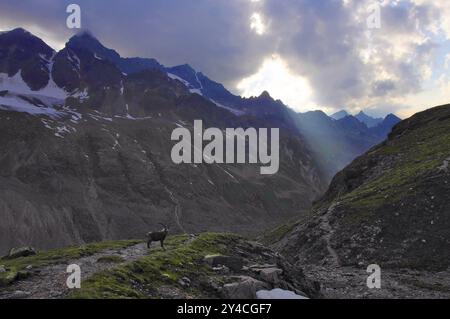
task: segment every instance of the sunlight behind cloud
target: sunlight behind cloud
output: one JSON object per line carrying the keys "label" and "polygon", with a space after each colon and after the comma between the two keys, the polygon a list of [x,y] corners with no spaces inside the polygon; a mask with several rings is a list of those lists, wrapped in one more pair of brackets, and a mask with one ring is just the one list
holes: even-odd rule
{"label": "sunlight behind cloud", "polygon": [[264,25],[262,16],[258,13],[254,13],[250,18],[250,28],[255,31],[258,35],[262,35],[264,34],[266,30],[266,26]]}
{"label": "sunlight behind cloud", "polygon": [[264,91],[268,91],[273,98],[280,99],[297,111],[306,111],[314,109],[317,107],[313,101],[313,91],[307,79],[303,77],[293,74],[286,63],[279,56],[275,55],[265,60],[259,70],[254,74],[241,80],[237,85],[240,94],[246,97],[258,96]]}

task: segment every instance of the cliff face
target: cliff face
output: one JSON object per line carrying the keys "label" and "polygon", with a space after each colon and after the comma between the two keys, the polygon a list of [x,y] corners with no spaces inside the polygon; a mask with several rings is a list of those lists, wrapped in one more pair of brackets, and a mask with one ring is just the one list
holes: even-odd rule
{"label": "cliff face", "polygon": [[366,265],[374,263],[389,267],[407,267],[417,269],[446,269],[450,263],[450,173],[449,169],[450,153],[450,105],[445,105],[419,113],[395,126],[387,141],[373,148],[366,154],[358,158],[334,178],[329,189],[325,195],[315,206],[312,214],[300,222],[277,243],[278,247],[287,255],[293,256],[299,263],[322,264],[331,264],[339,266]]}

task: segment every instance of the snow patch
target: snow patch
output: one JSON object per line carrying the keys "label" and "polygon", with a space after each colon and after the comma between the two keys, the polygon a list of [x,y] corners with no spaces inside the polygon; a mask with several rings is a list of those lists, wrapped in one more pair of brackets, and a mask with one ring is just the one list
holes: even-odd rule
{"label": "snow patch", "polygon": [[8,94],[2,98],[0,95],[0,109],[9,111],[13,111],[31,114],[32,115],[46,115],[55,118],[59,118],[65,115],[65,113],[57,110],[52,107],[42,107],[34,105],[27,101],[20,98],[20,97]]}
{"label": "snow patch", "polygon": [[112,148],[114,150],[116,150],[118,146],[119,148],[120,146],[119,141],[116,139],[114,140],[114,144]]}
{"label": "snow patch", "polygon": [[79,57],[73,52],[71,50],[67,50],[67,58],[71,63],[73,70],[75,70],[80,76],[79,72],[81,67],[80,67],[81,65]]}
{"label": "snow patch", "polygon": [[[91,113],[89,114],[88,114],[91,118],[97,121],[105,120],[111,122],[113,121],[113,119],[109,117],[106,117],[102,115],[95,115]],[[96,112],[99,114],[102,114],[98,112]]]}
{"label": "snow patch", "polygon": [[219,107],[227,110],[237,116],[241,116],[246,114],[245,113],[244,111],[237,110],[230,107],[228,107],[212,99],[209,100],[214,104]]}
{"label": "snow patch", "polygon": [[95,59],[99,60],[103,60],[103,58],[102,58],[95,53],[94,54]]}
{"label": "snow patch", "polygon": [[196,78],[196,80],[200,88],[196,88],[190,83],[184,79],[176,75],[171,73],[167,73],[167,76],[172,79],[177,80],[181,82],[189,89],[190,93],[194,93],[203,96],[202,90],[203,88],[201,83],[198,78],[197,73],[195,74]]}
{"label": "snow patch", "polygon": [[186,87],[190,87],[190,83],[187,81],[176,75],[171,73],[167,73],[168,77],[172,79],[177,80],[183,83]]}
{"label": "snow patch", "polygon": [[36,95],[45,96],[57,99],[63,100],[68,96],[67,92],[57,86],[51,77],[46,87],[40,90],[34,91],[25,83],[21,75],[21,69],[14,76],[10,77],[5,73],[0,73],[0,86],[1,90],[7,90],[13,93],[25,95]]}
{"label": "snow patch", "polygon": [[234,180],[237,182],[239,181],[230,173],[226,170],[225,169],[221,169]]}
{"label": "snow patch", "polygon": [[124,93],[124,88],[123,81],[121,81],[120,94],[123,95]]}
{"label": "snow patch", "polygon": [[43,60],[45,61],[43,62],[50,63],[50,60],[48,59],[47,58],[44,54],[39,54],[39,57]]}
{"label": "snow patch", "polygon": [[76,98],[80,100],[80,101],[84,101],[88,99],[89,99],[88,89],[86,88],[82,91],[78,89],[71,94],[70,93],[70,97]]}
{"label": "snow patch", "polygon": [[203,86],[201,82],[198,77],[198,72],[195,73],[196,80],[200,88],[198,89],[189,90],[192,92],[190,93],[195,93],[200,95],[203,96],[202,90],[203,92]]}
{"label": "snow patch", "polygon": [[203,96],[203,94],[201,90],[199,89],[190,89],[189,91],[191,92],[189,93],[196,94]]}
{"label": "snow patch", "polygon": [[309,298],[299,295],[291,291],[277,288],[278,289],[268,290],[261,290],[257,291],[256,296],[257,294],[257,299],[274,299],[278,300],[293,299],[309,299]]}

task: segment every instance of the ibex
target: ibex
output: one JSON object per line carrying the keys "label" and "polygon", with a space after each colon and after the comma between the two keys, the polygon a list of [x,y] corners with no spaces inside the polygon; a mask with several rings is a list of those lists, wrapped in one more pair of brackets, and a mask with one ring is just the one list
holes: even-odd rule
{"label": "ibex", "polygon": [[167,235],[169,230],[167,226],[161,223],[158,223],[164,227],[163,230],[162,230],[158,232],[149,232],[147,235],[147,248],[150,248],[151,243],[159,241],[163,250],[165,250],[164,243],[164,241]]}

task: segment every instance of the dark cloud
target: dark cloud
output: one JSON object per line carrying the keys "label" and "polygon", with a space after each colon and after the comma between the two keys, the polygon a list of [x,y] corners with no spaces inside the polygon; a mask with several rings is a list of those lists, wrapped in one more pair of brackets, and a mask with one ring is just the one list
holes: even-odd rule
{"label": "dark cloud", "polygon": [[266,52],[270,51],[272,44],[255,35],[249,27],[249,18],[252,13],[251,2],[247,0],[223,1],[197,0],[161,0],[143,1],[139,0],[123,1],[118,0],[98,1],[52,1],[32,0],[20,2],[5,0],[0,3],[0,19],[16,26],[30,27],[38,25],[40,29],[45,30],[49,37],[64,43],[73,32],[67,29],[65,23],[67,15],[65,11],[66,6],[71,3],[80,4],[82,11],[82,27],[92,31],[105,45],[115,48],[124,56],[136,56],[155,57],[163,63],[169,65],[188,63],[212,77],[229,84],[242,76],[252,73],[260,64]]}
{"label": "dark cloud", "polygon": [[374,95],[377,96],[385,96],[390,92],[394,90],[395,88],[396,87],[394,82],[389,80],[385,80],[387,81],[379,81],[374,83],[373,92]]}
{"label": "dark cloud", "polygon": [[[164,64],[169,65],[187,63],[234,90],[237,80],[256,72],[265,58],[278,53],[296,73],[308,79],[315,93],[316,103],[330,107],[348,105],[364,101],[368,98],[400,95],[420,89],[425,77],[425,71],[436,44],[429,40],[424,42],[425,34],[440,17],[439,11],[435,6],[422,4],[418,5],[411,0],[397,1],[385,1],[382,10],[382,29],[368,32],[366,24],[367,8],[374,0],[343,1],[339,0],[262,0],[258,2],[247,0],[127,0],[82,0],[76,1],[32,0],[24,1],[2,0],[0,4],[0,25],[21,25],[25,27],[37,27],[54,41],[65,42],[73,32],[65,27],[65,7],[71,3],[78,3],[82,9],[82,24],[100,39],[106,45],[116,49],[124,56],[154,57]],[[250,28],[250,16],[256,12],[260,13],[268,31],[260,37]],[[360,53],[367,48],[373,55],[365,62]]]}

